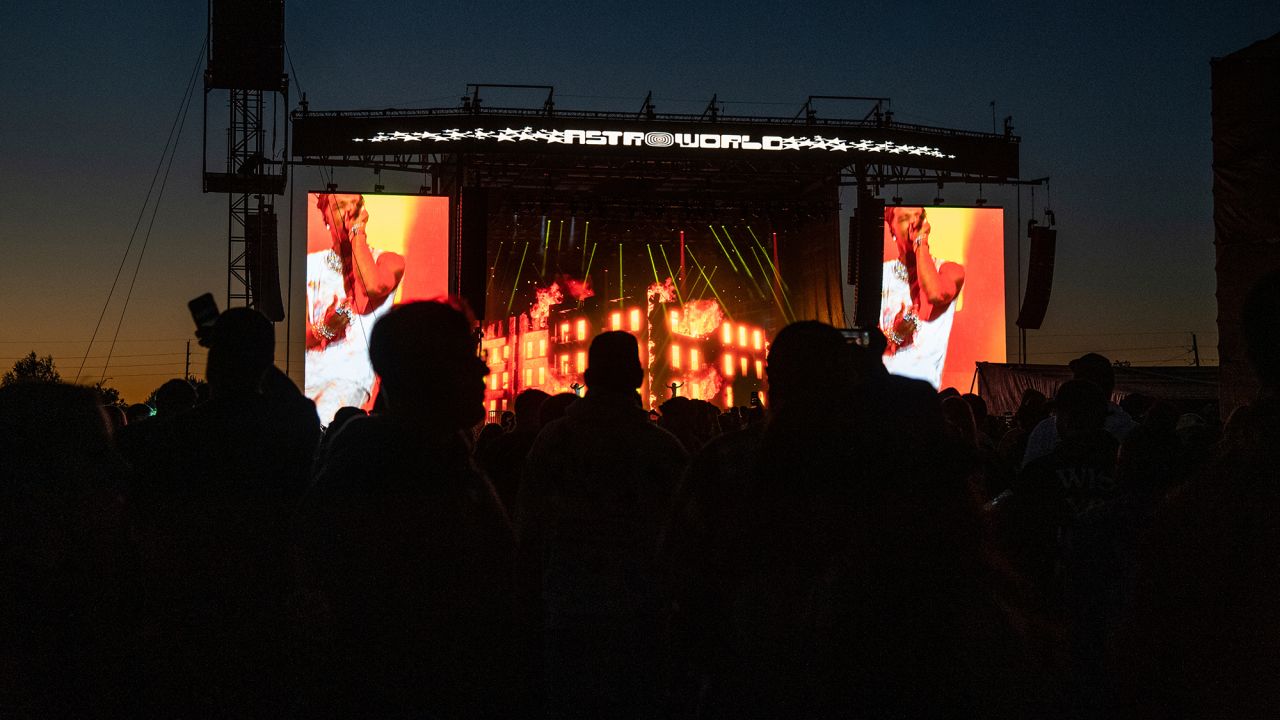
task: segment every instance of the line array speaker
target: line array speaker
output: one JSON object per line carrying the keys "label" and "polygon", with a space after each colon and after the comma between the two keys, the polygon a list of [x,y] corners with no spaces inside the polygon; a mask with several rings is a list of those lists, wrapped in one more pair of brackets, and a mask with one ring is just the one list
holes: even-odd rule
{"label": "line array speaker", "polygon": [[277,218],[273,210],[260,210],[249,215],[244,229],[245,263],[248,273],[250,295],[249,305],[257,309],[273,322],[281,322],[284,318],[284,309],[281,301],[278,264]]}
{"label": "line array speaker", "polygon": [[209,54],[206,75],[206,86],[216,88],[274,91],[281,89],[284,70],[283,30],[284,12],[284,0],[210,0],[210,35]]}
{"label": "line array speaker", "polygon": [[456,245],[459,250],[457,277],[459,294],[470,306],[477,319],[483,321],[486,307],[487,235],[488,225],[488,189],[473,187],[464,187],[459,196],[460,237]]}
{"label": "line array speaker", "polygon": [[883,264],[884,201],[867,192],[859,192],[855,213],[850,219],[847,278],[847,282],[854,286],[854,322],[856,326],[866,328],[878,327],[882,288]]}
{"label": "line array speaker", "polygon": [[1054,271],[1057,229],[1036,225],[1033,220],[1028,231],[1030,243],[1027,283],[1023,300],[1016,323],[1018,327],[1031,330],[1040,329],[1049,303]]}

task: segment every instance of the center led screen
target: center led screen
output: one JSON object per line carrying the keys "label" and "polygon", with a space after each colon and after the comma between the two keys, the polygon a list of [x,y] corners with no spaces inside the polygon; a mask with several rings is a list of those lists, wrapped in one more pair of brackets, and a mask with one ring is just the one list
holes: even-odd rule
{"label": "center led screen", "polygon": [[307,200],[306,313],[304,393],[315,402],[321,422],[328,425],[339,408],[347,406],[371,409],[377,394],[377,380],[368,359],[368,338],[376,321],[393,305],[416,300],[440,298],[448,296],[448,201],[447,197],[345,193],[308,193]]}
{"label": "center led screen", "polygon": [[534,212],[492,212],[488,228],[486,325],[482,344],[490,369],[486,404],[492,415],[511,408],[515,395],[529,387],[552,393],[581,391],[590,340],[603,331],[621,330],[637,336],[646,379],[640,393],[646,407],[654,407],[674,396],[706,400],[722,407],[749,404],[754,393],[767,403],[764,365],[771,337],[788,323],[800,319],[818,319],[842,326],[838,217],[834,211],[798,214],[783,222],[712,214],[678,221],[615,212],[606,217]]}
{"label": "center led screen", "polygon": [[885,209],[882,291],[879,326],[889,342],[883,362],[891,373],[926,380],[938,388],[953,387],[965,392],[969,389],[977,361],[1003,362],[1005,358],[1005,330],[1002,208],[922,207],[890,206]]}

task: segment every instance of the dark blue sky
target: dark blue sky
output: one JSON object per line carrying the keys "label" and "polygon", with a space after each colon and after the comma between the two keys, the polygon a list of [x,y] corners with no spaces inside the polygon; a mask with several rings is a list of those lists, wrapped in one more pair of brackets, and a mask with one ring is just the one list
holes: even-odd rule
{"label": "dark blue sky", "polygon": [[[1203,357],[1215,360],[1209,60],[1280,32],[1280,4],[1274,2],[1164,3],[650,3],[624,8],[605,3],[468,3],[445,7],[406,2],[360,3],[311,2],[286,5],[286,36],[296,71],[293,100],[305,89],[315,110],[452,105],[468,81],[555,84],[560,106],[632,110],[651,89],[660,111],[700,111],[714,92],[735,112],[793,115],[808,94],[886,95],[900,120],[982,130],[991,128],[990,100],[1021,136],[1023,177],[1052,176],[1052,200],[1060,230],[1056,283],[1044,329],[1030,336],[1031,361],[1060,362],[1092,349],[1139,364],[1186,362],[1187,332],[1199,331]],[[64,374],[75,375],[134,225],[205,32],[205,5],[122,2],[33,4],[7,14],[0,51],[0,189],[3,193],[3,322],[0,326],[0,366],[29,350],[53,354]],[[185,300],[209,289],[225,302],[226,198],[200,193],[200,97],[197,91],[107,376],[134,401],[180,369],[190,326]],[[141,239],[137,240],[99,336],[113,335]],[[1017,198],[1011,188],[987,188],[987,198],[1008,208],[1010,234]],[[419,177],[385,175],[388,190],[416,191]],[[969,204],[978,189],[956,185],[944,192],[947,201]],[[298,169],[298,193],[321,185],[317,169]],[[107,343],[94,344],[87,365],[100,375]],[[343,186],[372,186],[370,174],[339,173]],[[220,133],[226,112],[214,106],[209,127]],[[935,194],[930,186],[904,197],[926,201]],[[1030,194],[1023,191],[1023,217],[1029,217]]]}

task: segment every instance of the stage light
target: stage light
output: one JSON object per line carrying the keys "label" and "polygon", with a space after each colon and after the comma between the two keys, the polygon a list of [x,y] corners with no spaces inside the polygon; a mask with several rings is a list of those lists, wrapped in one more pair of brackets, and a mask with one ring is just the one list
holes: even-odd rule
{"label": "stage light", "polygon": [[326,186],[326,190],[331,193],[336,192],[338,188],[337,183],[327,183]]}

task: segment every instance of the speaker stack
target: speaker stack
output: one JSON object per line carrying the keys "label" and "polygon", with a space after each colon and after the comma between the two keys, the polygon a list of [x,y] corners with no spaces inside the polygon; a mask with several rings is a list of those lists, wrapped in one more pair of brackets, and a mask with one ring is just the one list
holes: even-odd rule
{"label": "speaker stack", "polygon": [[282,322],[285,315],[281,299],[278,266],[277,217],[273,209],[264,208],[249,214],[244,230],[245,264],[248,272],[249,304],[260,311],[272,322]]}
{"label": "speaker stack", "polygon": [[885,202],[868,192],[860,190],[854,215],[850,219],[847,278],[847,282],[854,286],[854,323],[858,328],[878,328],[882,289],[884,240],[883,233]]}
{"label": "speaker stack", "polygon": [[1029,224],[1028,232],[1030,243],[1028,271],[1026,288],[1016,325],[1020,328],[1032,330],[1040,329],[1049,303],[1054,271],[1057,229],[1040,225],[1033,220]]}

